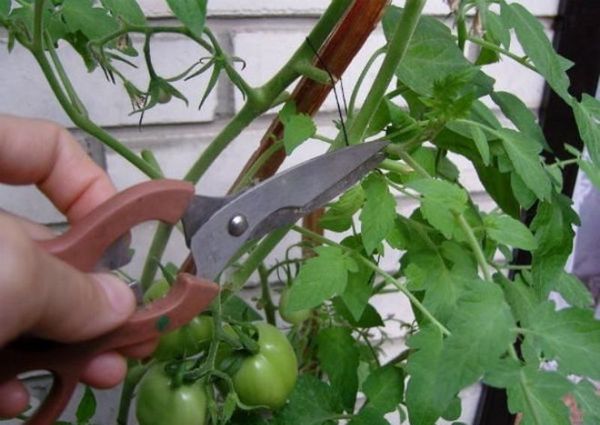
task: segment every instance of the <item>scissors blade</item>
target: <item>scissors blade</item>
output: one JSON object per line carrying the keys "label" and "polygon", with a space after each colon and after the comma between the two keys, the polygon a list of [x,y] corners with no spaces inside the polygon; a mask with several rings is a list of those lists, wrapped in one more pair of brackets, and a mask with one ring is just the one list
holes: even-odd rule
{"label": "scissors blade", "polygon": [[270,231],[295,222],[312,211],[324,205],[336,196],[356,183],[363,176],[378,165],[383,158],[383,148],[388,144],[384,142],[370,142],[345,148],[319,156],[276,175],[232,198],[224,205],[214,211],[210,218],[206,218],[207,198],[199,198],[191,203],[183,218],[185,232],[189,237],[189,244],[200,277],[215,280],[230,260],[246,242],[260,238]]}

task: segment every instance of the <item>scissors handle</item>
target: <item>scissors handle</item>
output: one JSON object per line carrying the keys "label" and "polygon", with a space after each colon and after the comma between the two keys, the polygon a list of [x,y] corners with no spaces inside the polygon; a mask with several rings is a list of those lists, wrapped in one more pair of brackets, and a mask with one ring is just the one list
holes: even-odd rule
{"label": "scissors handle", "polygon": [[[9,380],[21,373],[29,371],[44,370],[51,372],[54,378],[52,389],[40,407],[28,421],[27,425],[53,425],[69,401],[84,369],[90,360],[99,353],[121,349],[150,340],[185,324],[207,307],[220,290],[217,284],[187,274],[181,273],[167,296],[137,310],[123,326],[109,333],[85,342],[70,344],[65,344],[36,339],[21,339],[0,350],[0,383]],[[121,192],[85,217],[64,234],[49,241],[39,242],[42,247],[57,257],[85,272],[91,271],[110,245],[134,226],[148,220],[158,220],[174,223],[181,217],[194,193],[192,184],[173,180],[157,180],[140,184]]]}

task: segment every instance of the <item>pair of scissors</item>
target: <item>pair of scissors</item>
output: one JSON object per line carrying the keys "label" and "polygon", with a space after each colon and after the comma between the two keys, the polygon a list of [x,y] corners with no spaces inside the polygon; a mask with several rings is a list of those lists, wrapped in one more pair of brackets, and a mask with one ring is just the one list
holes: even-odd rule
{"label": "pair of scissors", "polygon": [[79,343],[67,344],[35,339],[19,339],[0,350],[0,382],[4,382],[28,371],[45,370],[53,374],[53,384],[48,396],[26,423],[30,425],[50,425],[54,423],[68,403],[84,369],[93,357],[103,352],[119,350],[154,339],[187,323],[207,307],[218,293],[219,287],[214,281],[247,241],[258,239],[276,228],[294,223],[305,215],[322,206],[357,182],[383,159],[384,142],[372,142],[345,148],[319,156],[276,175],[237,195],[219,198],[194,195],[194,187],[190,183],[174,180],[155,180],[139,184],[117,194],[57,238],[39,243],[45,250],[84,272],[94,271],[98,264],[109,264],[116,268],[128,262],[130,258],[122,250],[114,249],[116,243],[133,227],[145,221],[158,220],[173,224],[182,219],[185,236],[197,270],[196,275],[180,273],[166,297],[139,308],[123,326],[111,332],[91,340]]}

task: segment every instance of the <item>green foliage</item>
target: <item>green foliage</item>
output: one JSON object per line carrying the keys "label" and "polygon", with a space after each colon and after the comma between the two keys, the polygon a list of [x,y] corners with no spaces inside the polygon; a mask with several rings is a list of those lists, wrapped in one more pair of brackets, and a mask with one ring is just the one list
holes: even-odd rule
{"label": "green foliage", "polygon": [[[215,334],[210,347],[197,356],[187,372],[178,362],[168,365],[175,378],[206,384],[211,423],[255,425],[388,425],[385,416],[395,411],[414,425],[434,425],[441,418],[456,422],[461,414],[460,391],[478,380],[507,390],[510,411],[523,413],[523,425],[567,425],[569,413],[561,399],[571,393],[584,413],[584,425],[600,423],[599,398],[589,380],[600,379],[600,322],[593,317],[593,299],[581,280],[563,270],[573,247],[574,226],[579,222],[569,199],[560,194],[563,162],[547,166],[539,154],[553,154],[531,109],[513,93],[494,90],[494,80],[485,74],[489,63],[511,59],[539,73],[571,107],[591,161],[572,148],[570,153],[596,186],[600,188],[600,102],[587,94],[578,102],[568,93],[568,61],[555,53],[541,23],[519,3],[500,0],[458,0],[452,28],[430,16],[417,16],[423,0],[407,0],[405,9],[389,6],[382,21],[388,46],[407,46],[405,53],[397,62],[382,61],[392,83],[377,76],[373,84],[389,87],[388,93],[360,106],[374,117],[356,130],[356,110],[348,113],[348,130],[390,142],[382,164],[327,207],[319,225],[338,234],[336,242],[302,229],[303,241],[292,246],[274,265],[267,256],[276,244],[277,232],[248,247],[233,264],[249,276],[258,268],[261,281],[260,297],[245,302],[238,293],[245,282],[228,282],[224,272],[222,296],[210,308]],[[319,132],[311,116],[297,111],[295,97],[286,92],[303,66],[305,74],[323,74],[306,68],[306,63],[327,63],[327,58],[314,59],[304,44],[275,77],[260,87],[252,87],[235,64],[244,61],[227,53],[206,25],[206,0],[166,0],[175,18],[159,24],[146,18],[137,0],[47,0],[40,9],[37,2],[0,0],[0,24],[7,29],[9,51],[17,42],[33,53],[70,118],[154,179],[161,177],[160,164],[146,152],[139,156],[91,121],[60,60],[67,43],[80,55],[90,71],[101,69],[109,82],[122,84],[138,114],[177,98],[188,103],[178,88],[184,81],[211,70],[207,84],[200,93],[199,106],[227,78],[248,100],[201,156],[185,178],[195,183],[230,142],[262,113],[284,104],[277,116],[283,126],[283,138],[276,145],[290,154]],[[287,336],[298,358],[300,377],[286,404],[269,412],[243,404],[232,386],[232,374],[257,346],[256,326],[248,322],[276,319],[270,284],[275,280],[289,289],[288,311],[311,309],[308,319],[290,328]],[[206,54],[174,77],[159,74],[161,59],[151,47],[156,33],[172,34],[197,44]],[[335,1],[309,39],[317,51],[343,12],[345,1]],[[406,332],[408,350],[385,364],[383,360],[390,321]],[[411,311],[394,318],[378,311],[379,299],[391,291],[407,295]],[[142,90],[127,77],[128,58],[142,53],[148,85]],[[465,161],[473,166],[486,193],[471,198],[467,190],[471,186],[458,171]],[[92,392],[87,388],[77,413],[78,424],[90,423],[96,408]],[[532,264],[520,266],[512,279],[507,279],[513,248],[529,252]],[[136,389],[132,366],[122,400],[126,407]],[[555,290],[571,305],[558,312],[548,297]],[[474,63],[464,55],[468,40],[482,48]],[[498,205],[492,212],[476,202],[486,194]],[[401,18],[416,25],[414,34],[397,27]],[[530,225],[519,220],[526,208],[535,215]],[[523,58],[510,51],[516,40],[525,50]],[[153,247],[148,261],[156,263],[163,253]],[[340,132],[329,148],[340,149],[344,134]],[[144,40],[143,52],[131,41],[134,34]],[[555,360],[556,371],[545,371],[543,363]],[[157,232],[157,245],[166,244],[166,234]],[[474,11],[482,27],[470,28]],[[583,379],[575,385],[566,377],[579,374]],[[484,97],[500,108],[501,120]],[[353,95],[371,92],[356,86]],[[385,45],[377,54],[389,54]]]}
{"label": "green foliage", "polygon": [[292,103],[287,103],[281,111],[280,110],[279,116],[284,127],[284,132],[283,141],[286,152],[288,155],[302,143],[314,135],[316,131],[316,127],[311,117],[306,114],[297,114],[295,105]]}
{"label": "green foliage", "polygon": [[385,179],[381,174],[373,173],[363,181],[363,187],[365,195],[365,202],[360,217],[363,244],[367,254],[371,254],[386,237],[393,227],[396,216],[396,203],[394,198],[389,189]]}
{"label": "green foliage", "polygon": [[336,247],[319,247],[315,249],[317,256],[308,260],[302,268],[295,281],[290,291],[290,295],[288,307],[290,311],[302,310],[315,307],[334,296],[344,292],[348,279],[348,271],[357,271],[355,262],[350,258],[340,249]]}
{"label": "green foliage", "polygon": [[168,5],[175,15],[196,37],[201,38],[204,30],[207,7],[207,0],[167,0]]}
{"label": "green foliage", "polygon": [[506,244],[511,247],[518,248],[530,251],[534,251],[537,247],[537,243],[531,231],[522,223],[506,215],[491,214],[484,217],[484,222],[487,234],[498,243]]}
{"label": "green foliage", "polygon": [[80,401],[76,412],[77,424],[80,425],[88,424],[92,418],[95,414],[97,406],[97,402],[93,392],[89,386],[85,386],[83,395]]}
{"label": "green foliage", "polygon": [[526,9],[521,5],[517,3],[508,4],[502,0],[502,19],[505,24],[515,30],[518,39],[525,53],[555,92],[559,95],[569,104],[571,103],[571,97],[568,92],[569,80],[565,72],[567,68],[563,59],[555,53],[551,43],[544,31],[542,24]]}
{"label": "green foliage", "polygon": [[340,395],[345,410],[352,412],[355,404],[358,387],[358,379],[357,370],[359,362],[359,352],[354,339],[349,329],[338,327],[322,329],[319,333],[317,340],[318,352],[318,356],[321,366],[327,375],[332,388],[335,391]]}

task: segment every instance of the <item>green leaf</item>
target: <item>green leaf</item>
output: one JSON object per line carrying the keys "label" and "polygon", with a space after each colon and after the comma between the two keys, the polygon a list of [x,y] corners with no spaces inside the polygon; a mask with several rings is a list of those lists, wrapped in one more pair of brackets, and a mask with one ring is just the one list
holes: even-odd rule
{"label": "green leaf", "polygon": [[573,105],[573,110],[580,135],[586,146],[592,160],[597,167],[600,167],[600,116],[594,116],[594,111],[590,107],[592,102],[589,101],[580,103],[574,102]]}
{"label": "green leaf", "polygon": [[574,307],[556,311],[553,303],[546,302],[530,313],[533,315],[528,327],[533,332],[531,336],[547,358],[556,360],[561,371],[589,377],[593,379],[600,379],[600,325],[600,321],[593,318],[593,311]]}
{"label": "green leaf", "polygon": [[537,213],[530,227],[533,231],[538,241],[538,249],[533,253],[532,268],[533,286],[542,297],[546,297],[552,289],[552,285],[563,272],[566,262],[572,251],[574,231],[571,224],[576,224],[577,217],[570,207],[571,200],[561,195],[556,195],[555,203],[552,204],[545,202],[538,206]]}
{"label": "green leaf", "polygon": [[378,412],[382,414],[394,411],[403,400],[404,392],[404,381],[405,377],[402,369],[390,364],[376,369],[370,374],[362,386],[362,390],[368,401],[368,405]]}
{"label": "green leaf", "polygon": [[353,215],[362,207],[365,197],[364,190],[360,185],[356,185],[343,194],[335,203],[331,204],[329,208],[321,218],[319,223],[322,228],[338,232],[347,230],[351,227]]}
{"label": "green leaf", "polygon": [[316,127],[311,117],[306,114],[295,114],[282,119],[284,130],[283,141],[287,156],[290,155],[294,149],[314,135],[316,131]]}
{"label": "green leaf", "polygon": [[479,125],[470,125],[471,135],[480,154],[482,159],[485,166],[490,166],[490,151],[487,139],[484,132]]}
{"label": "green leaf", "polygon": [[490,214],[484,217],[484,222],[487,234],[498,243],[505,244],[511,247],[532,251],[537,248],[537,242],[530,230],[521,222],[506,215]]}
{"label": "green leaf", "polygon": [[352,268],[356,271],[356,265],[343,252],[340,248],[334,247],[319,247],[315,249],[317,256],[309,259],[301,268],[299,273],[290,291],[288,309],[293,311],[313,308],[336,295],[343,293],[347,285],[348,271]]}
{"label": "green leaf", "polygon": [[361,183],[365,193],[365,202],[360,217],[362,225],[361,229],[363,242],[367,255],[370,255],[377,247],[381,241],[385,239],[393,227],[396,216],[396,202],[387,185],[385,178],[380,173],[372,173]]}
{"label": "green leaf", "polygon": [[341,298],[337,297],[333,299],[333,305],[337,313],[350,324],[353,328],[370,328],[384,326],[383,320],[377,311],[372,305],[368,304],[365,306],[360,317],[356,320],[346,305]]}
{"label": "green leaf", "polygon": [[357,415],[354,416],[348,424],[349,425],[390,425],[390,423],[376,410],[370,406],[364,406]]}
{"label": "green leaf", "polygon": [[565,100],[570,105],[572,98],[568,92],[568,88],[570,83],[563,64],[559,56],[554,50],[550,41],[545,33],[541,22],[520,4],[516,3],[507,4],[506,2],[502,2],[502,9],[503,21],[510,24],[515,30],[518,39],[525,53],[544,77],[555,92]]}
{"label": "green leaf", "polygon": [[10,12],[11,8],[11,0],[0,0],[0,18],[5,20],[8,16]]}
{"label": "green leaf", "polygon": [[488,9],[486,9],[484,13],[485,21],[486,25],[485,30],[491,34],[491,36],[507,49],[511,48],[510,47],[511,36],[509,31],[504,24],[500,16],[493,12]]}
{"label": "green leaf", "polygon": [[[402,62],[396,71],[396,75],[401,82],[412,90],[423,95],[432,95],[434,82],[442,80],[450,75],[473,67],[460,50],[449,28],[437,19],[427,16],[421,16]],[[383,20],[384,32],[388,41],[395,26],[403,12],[400,8],[392,6],[388,8]]]}
{"label": "green leaf", "polygon": [[437,392],[432,391],[439,385],[438,373],[442,359],[443,343],[442,336],[438,329],[431,326],[423,327],[419,332],[408,339],[408,346],[417,351],[410,355],[406,368],[410,376],[406,393],[406,405],[408,409],[409,423],[423,425],[434,425],[445,409],[439,402],[437,398]]}
{"label": "green leaf", "polygon": [[585,92],[582,96],[582,99],[581,103],[589,113],[597,119],[600,119],[600,100],[591,96]]}
{"label": "green leaf", "polygon": [[495,280],[500,282],[500,285],[505,295],[505,299],[510,306],[514,316],[521,324],[526,325],[530,317],[530,313],[537,305],[540,301],[535,292],[526,282],[523,278],[523,275],[517,275],[513,281],[508,280],[507,278],[500,274],[495,274]]}
{"label": "green leaf", "polygon": [[522,425],[567,425],[571,424],[568,410],[561,398],[574,386],[568,380],[556,373],[540,371],[538,365],[522,368],[515,362],[505,362],[502,368],[497,368],[486,375],[484,382],[496,387],[503,387],[507,389],[509,410],[514,413],[523,412]]}
{"label": "green leaf", "polygon": [[338,416],[342,412],[342,408],[339,404],[337,395],[326,383],[311,375],[304,374],[299,376],[298,380],[290,396],[288,403],[276,414],[274,423],[277,425],[333,425],[335,422],[330,418]]}
{"label": "green leaf", "polygon": [[591,293],[588,289],[577,277],[567,272],[563,272],[558,279],[556,285],[552,288],[559,292],[566,302],[570,305],[575,307],[588,308],[594,305],[594,301]]}
{"label": "green leaf", "polygon": [[[503,211],[514,218],[518,218],[520,213],[520,207],[518,201],[511,191],[506,190],[511,181],[511,174],[501,172],[494,166],[486,167],[481,164],[475,163],[475,168],[481,182],[488,193]],[[536,199],[534,195],[534,201]]]}
{"label": "green leaf", "polygon": [[421,206],[421,210],[424,217],[429,223],[441,232],[446,238],[451,239],[457,225],[456,220],[456,214],[460,214],[466,209],[468,197],[467,193],[461,188],[456,185],[446,181],[431,179],[422,179],[408,183],[408,186],[414,189],[423,195],[423,200]]}
{"label": "green leaf", "polygon": [[513,130],[507,129],[499,129],[498,132],[502,139],[503,145],[514,167],[516,172],[521,178],[527,187],[541,200],[549,199],[552,189],[551,182],[542,165],[539,155],[541,148],[537,143],[533,142],[522,134]]}
{"label": "green leaf", "polygon": [[588,380],[583,380],[575,386],[574,396],[575,396],[578,406],[582,410],[583,416],[583,421],[582,425],[597,425],[600,421],[600,397],[594,385],[592,385]]}
{"label": "green leaf", "polygon": [[527,187],[519,175],[515,173],[510,173],[510,183],[512,191],[515,197],[521,206],[525,209],[529,209],[534,205],[537,200],[536,194]]}
{"label": "green leaf", "polygon": [[111,12],[112,15],[132,25],[146,25],[146,19],[142,10],[136,0],[102,0],[102,5]]}
{"label": "green leaf", "polygon": [[358,271],[349,273],[345,291],[341,294],[341,298],[352,318],[356,321],[360,321],[367,306],[372,293],[372,288],[370,284],[370,280],[372,275],[372,270],[360,265]]}
{"label": "green leaf", "polygon": [[357,371],[359,363],[359,352],[350,329],[338,327],[324,328],[319,333],[317,339],[317,355],[322,368],[328,376],[332,389],[340,394],[343,403],[347,411],[352,412],[355,404],[358,387],[358,378]]}
{"label": "green leaf", "polygon": [[207,12],[207,0],[167,0],[168,5],[175,15],[196,37],[201,38],[203,34]]}
{"label": "green leaf", "polygon": [[550,150],[544,135],[539,125],[537,124],[535,115],[531,111],[519,98],[511,93],[505,92],[493,92],[491,96],[493,100],[500,108],[505,116],[526,136],[539,143],[541,147]]}
{"label": "green leaf", "polygon": [[85,387],[84,393],[80,401],[76,412],[76,416],[78,424],[87,424],[94,415],[96,411],[97,403],[94,395],[90,387],[86,386]]}
{"label": "green leaf", "polygon": [[496,363],[514,341],[515,335],[512,329],[515,325],[510,308],[505,301],[503,293],[499,287],[491,283],[475,280],[459,301],[458,306],[448,325],[451,334],[445,341],[442,353],[443,365],[438,372],[437,398],[445,411],[456,392],[473,383],[492,365]]}
{"label": "green leaf", "polygon": [[87,37],[91,41],[97,40],[118,30],[119,26],[118,22],[113,17],[109,16],[105,9],[92,7],[92,0],[64,0],[63,7],[63,16],[69,29],[73,33],[79,31]]}

